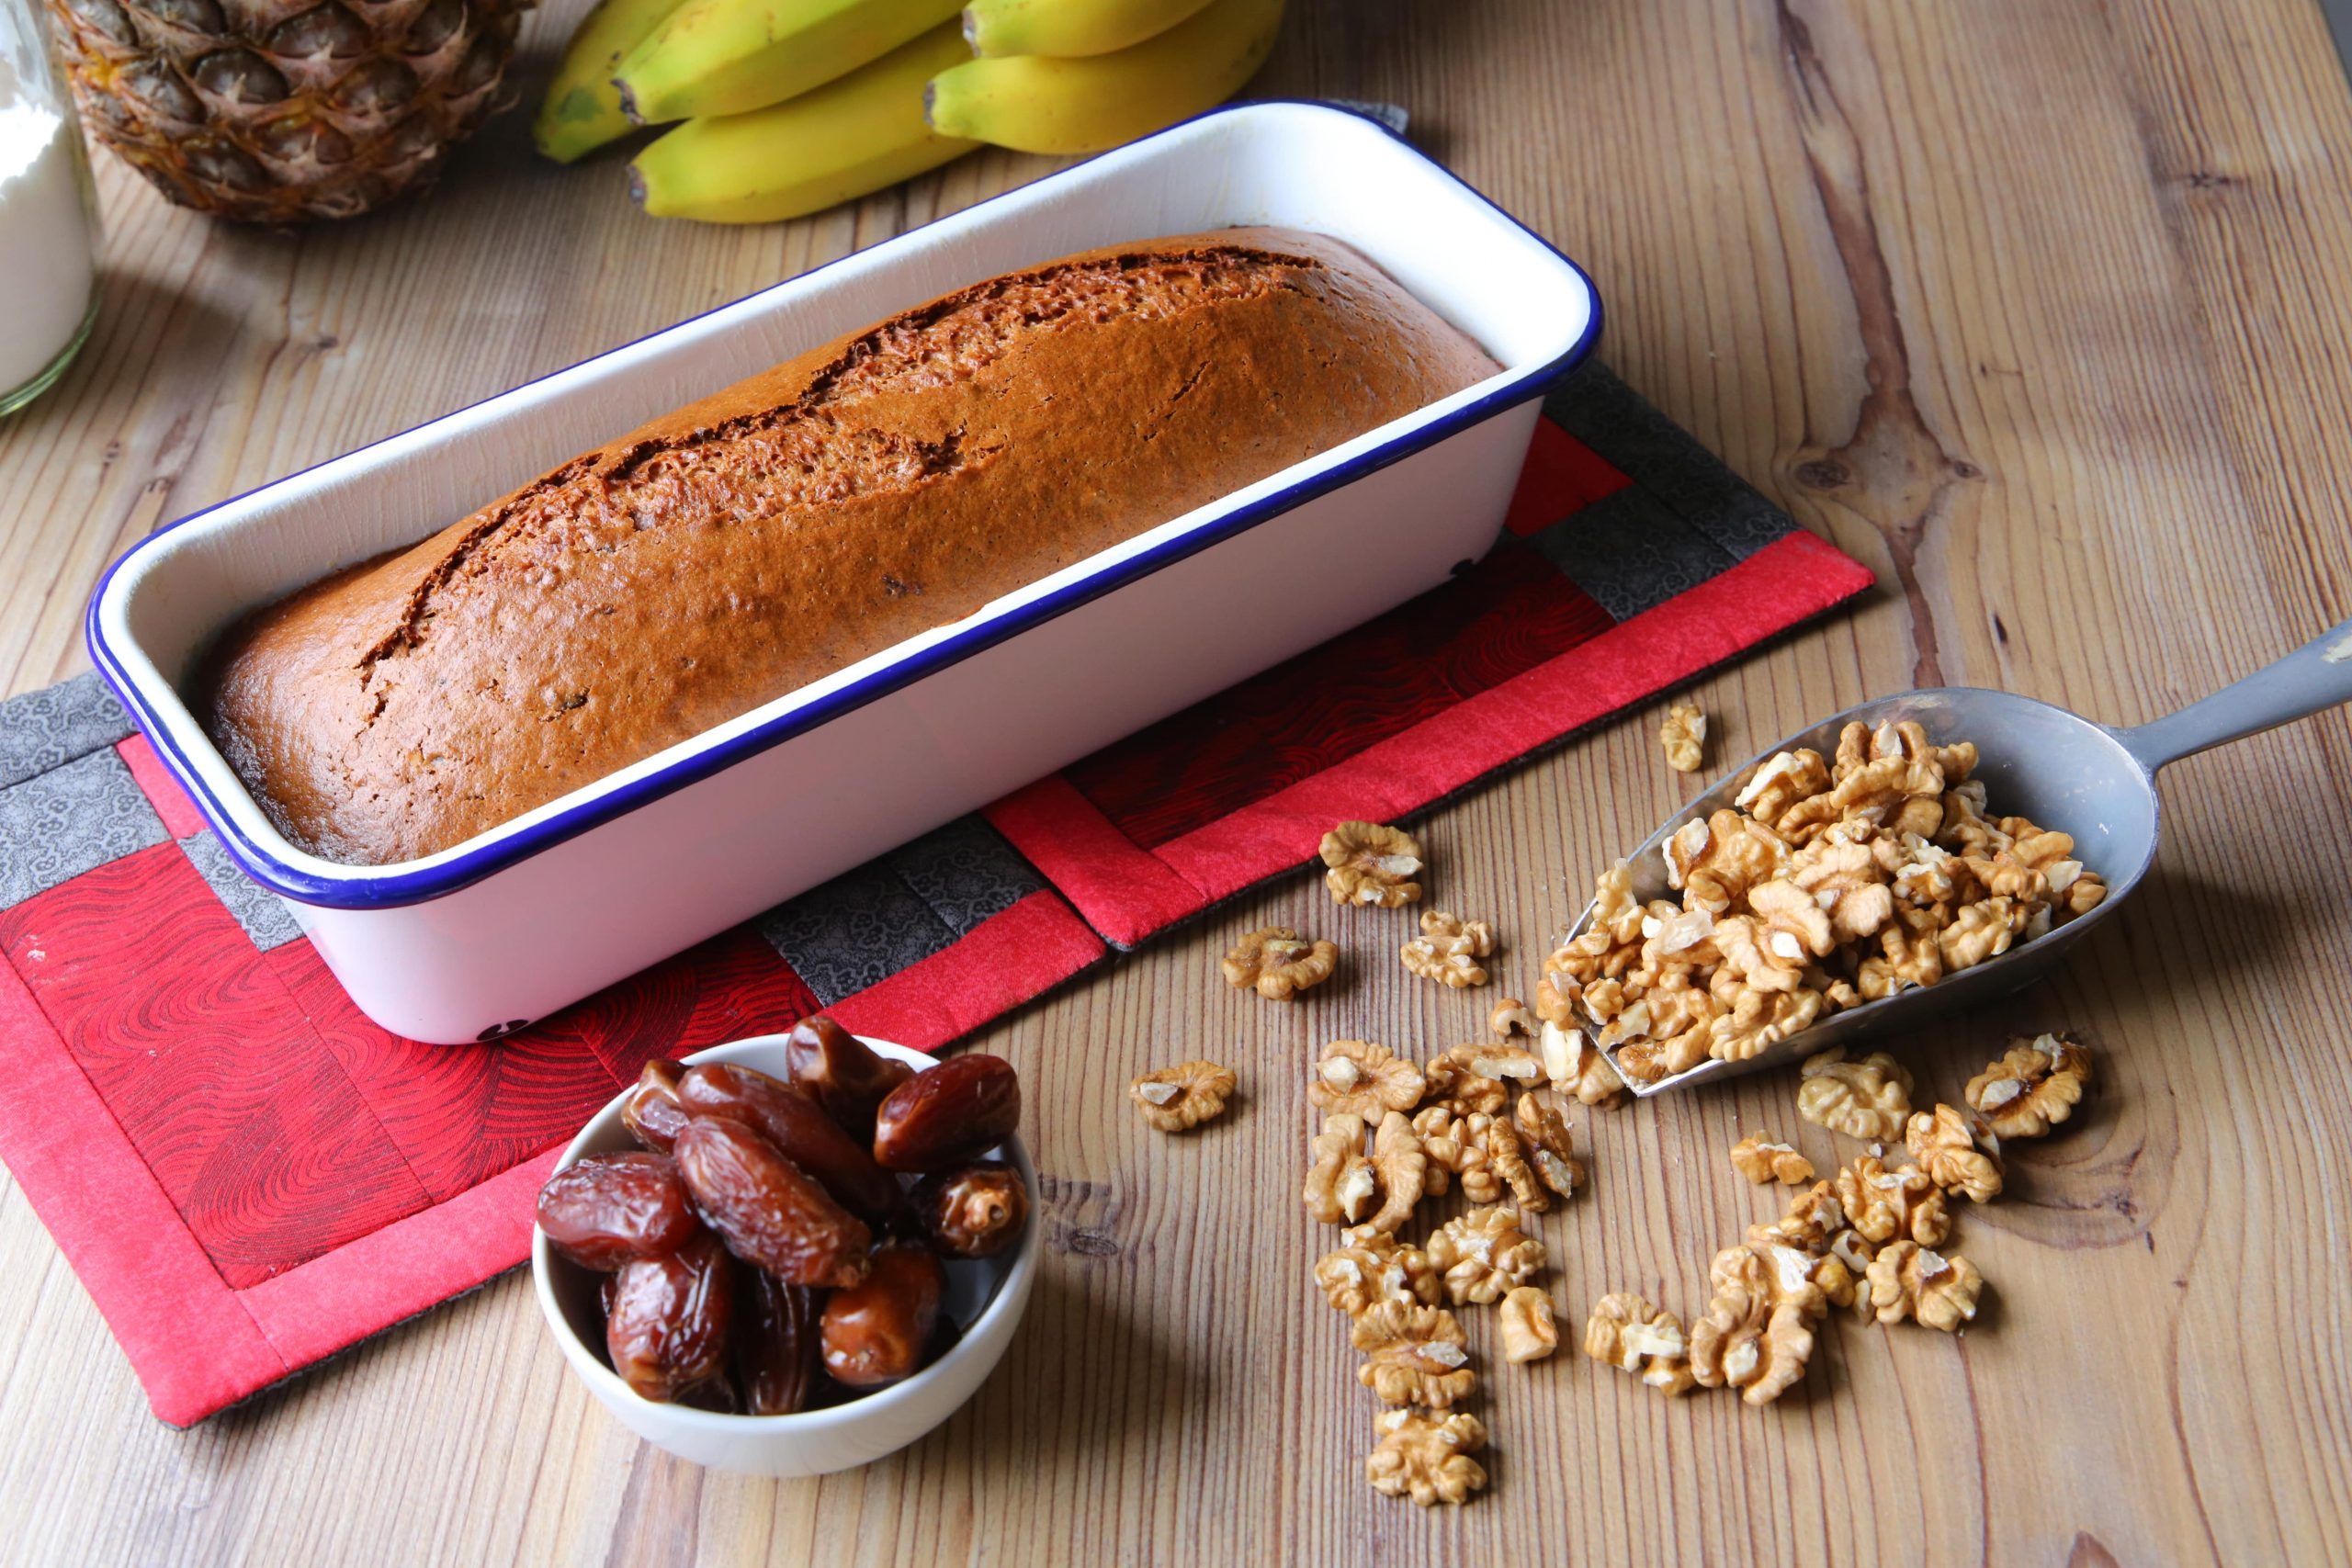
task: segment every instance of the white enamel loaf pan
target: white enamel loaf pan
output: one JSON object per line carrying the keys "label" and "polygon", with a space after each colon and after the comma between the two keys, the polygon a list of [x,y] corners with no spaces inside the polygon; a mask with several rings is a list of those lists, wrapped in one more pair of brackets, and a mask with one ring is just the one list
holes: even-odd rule
{"label": "white enamel loaf pan", "polygon": [[[1193,120],[638,342],[185,519],[134,547],[101,584],[88,617],[93,657],[239,864],[282,897],[361,1010],[390,1031],[435,1043],[487,1039],[564,1006],[1439,583],[1496,539],[1545,388],[1582,358],[1600,324],[1589,280],[1543,241],[1376,123],[1327,106],[1273,102],[1237,107]],[[394,866],[343,866],[306,853],[277,833],[209,740],[177,689],[209,643],[239,615],[350,562],[410,544],[601,440],[821,343],[958,287],[1085,248],[1244,223],[1297,226],[1344,239],[1485,346],[1503,367],[1487,380],[1272,476],[447,851]]]}

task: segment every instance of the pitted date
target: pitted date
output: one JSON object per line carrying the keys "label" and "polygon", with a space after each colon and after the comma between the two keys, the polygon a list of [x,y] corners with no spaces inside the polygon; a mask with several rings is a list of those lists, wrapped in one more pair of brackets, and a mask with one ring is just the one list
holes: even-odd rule
{"label": "pitted date", "polygon": [[696,1115],[680,1134],[674,1148],[678,1170],[696,1210],[735,1256],[792,1284],[837,1287],[855,1284],[865,1277],[871,1232],[865,1224],[838,1204],[820,1184],[783,1154],[763,1133],[727,1117]]}
{"label": "pitted date", "polygon": [[668,1402],[724,1375],[731,1314],[729,1260],[716,1236],[699,1230],[673,1253],[628,1261],[612,1278],[606,1289],[606,1346],[614,1369],[641,1398]]}
{"label": "pitted date", "polygon": [[957,1167],[925,1177],[912,1189],[911,1204],[922,1233],[935,1249],[951,1256],[973,1258],[992,1256],[1008,1247],[1020,1235],[1027,1218],[1030,1196],[1017,1170],[1005,1162],[985,1161]]}
{"label": "pitted date", "polygon": [[945,1281],[938,1257],[921,1246],[892,1242],[874,1250],[865,1282],[832,1294],[825,1303],[820,1325],[824,1369],[844,1386],[863,1389],[895,1382],[922,1369],[937,1326]]}
{"label": "pitted date", "polygon": [[895,1180],[808,1095],[772,1076],[733,1064],[711,1063],[690,1066],[679,1079],[678,1098],[692,1119],[725,1119],[753,1128],[839,1202],[867,1221],[882,1221],[899,1208],[903,1197]]}
{"label": "pitted date", "polygon": [[754,1267],[739,1262],[737,1307],[734,1337],[735,1369],[746,1415],[765,1416],[795,1414],[806,1406],[819,1367],[821,1293],[807,1287],[789,1284]]}
{"label": "pitted date", "polygon": [[1001,1058],[976,1053],[952,1058],[914,1076],[886,1097],[877,1112],[873,1156],[877,1164],[889,1170],[927,1173],[967,1163],[1005,1140],[1017,1127],[1021,1106],[1020,1088],[1013,1067]]}
{"label": "pitted date", "polygon": [[792,1030],[786,1045],[787,1074],[792,1084],[811,1097],[851,1136],[862,1145],[872,1140],[876,1108],[891,1091],[914,1075],[911,1066],[879,1055],[830,1018],[817,1017],[802,1021]]}
{"label": "pitted date", "polygon": [[621,1118],[632,1135],[649,1149],[668,1154],[687,1117],[677,1097],[677,1085],[684,1067],[675,1061],[657,1057],[645,1065],[636,1084],[629,1090],[622,1104]]}
{"label": "pitted date", "polygon": [[633,1151],[587,1156],[548,1179],[538,1197],[537,1214],[538,1224],[557,1249],[586,1269],[614,1270],[632,1260],[673,1251],[699,1227],[673,1161],[667,1155]]}

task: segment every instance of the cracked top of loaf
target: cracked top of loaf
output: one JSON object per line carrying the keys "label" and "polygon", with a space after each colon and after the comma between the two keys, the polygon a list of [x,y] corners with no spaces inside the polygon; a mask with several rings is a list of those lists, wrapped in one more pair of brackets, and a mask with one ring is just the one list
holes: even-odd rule
{"label": "cracked top of loaf", "polygon": [[1338,241],[1290,230],[1237,229],[1091,251],[965,288],[794,359],[587,452],[408,549],[344,570],[252,615],[227,632],[193,694],[215,740],[282,832],[312,853],[352,864],[390,864],[439,852],[1224,494],[1485,378],[1496,367],[1476,345]]}

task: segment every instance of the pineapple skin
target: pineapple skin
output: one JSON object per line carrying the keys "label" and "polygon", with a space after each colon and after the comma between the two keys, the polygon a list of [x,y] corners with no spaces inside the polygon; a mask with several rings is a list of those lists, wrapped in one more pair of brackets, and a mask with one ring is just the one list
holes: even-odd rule
{"label": "pineapple skin", "polygon": [[356,216],[431,183],[449,151],[506,102],[500,90],[525,0],[46,0],[58,54],[72,81],[84,120],[96,136],[178,204],[209,214],[269,225]]}

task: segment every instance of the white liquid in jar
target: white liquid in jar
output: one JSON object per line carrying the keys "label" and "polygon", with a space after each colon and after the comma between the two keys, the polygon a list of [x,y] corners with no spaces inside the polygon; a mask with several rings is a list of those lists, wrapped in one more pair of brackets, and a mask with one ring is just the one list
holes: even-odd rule
{"label": "white liquid in jar", "polygon": [[0,397],[35,378],[76,334],[87,310],[95,275],[90,227],[83,208],[70,126],[50,108],[20,102],[0,102]]}

